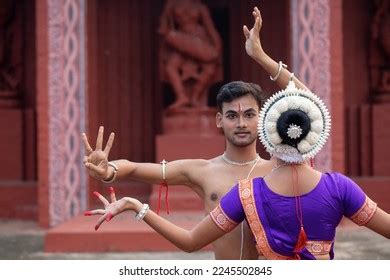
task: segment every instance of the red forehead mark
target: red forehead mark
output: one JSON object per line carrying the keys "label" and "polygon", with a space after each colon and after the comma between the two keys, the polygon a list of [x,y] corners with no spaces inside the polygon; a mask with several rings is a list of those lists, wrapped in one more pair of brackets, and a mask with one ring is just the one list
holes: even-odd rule
{"label": "red forehead mark", "polygon": [[238,112],[241,113],[242,113],[242,107],[240,103],[238,105]]}

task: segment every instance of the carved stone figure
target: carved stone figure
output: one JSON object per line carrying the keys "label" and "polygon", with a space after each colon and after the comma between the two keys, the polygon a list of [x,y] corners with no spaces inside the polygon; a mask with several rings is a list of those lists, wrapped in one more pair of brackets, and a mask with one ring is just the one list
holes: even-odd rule
{"label": "carved stone figure", "polygon": [[222,45],[220,37],[214,26],[207,7],[198,0],[167,0],[160,21],[159,33],[162,37],[162,46],[160,50],[160,70],[162,79],[170,83],[173,88],[175,95],[175,102],[171,105],[169,109],[189,108],[198,108],[207,106],[207,98],[209,87],[214,83],[222,79],[221,57]]}

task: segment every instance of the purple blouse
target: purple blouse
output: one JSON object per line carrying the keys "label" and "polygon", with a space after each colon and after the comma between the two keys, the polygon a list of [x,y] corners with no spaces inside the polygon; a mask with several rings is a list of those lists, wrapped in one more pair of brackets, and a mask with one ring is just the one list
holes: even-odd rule
{"label": "purple blouse", "polygon": [[[365,194],[357,184],[347,177],[338,173],[323,173],[316,187],[309,192],[300,196],[305,231],[309,241],[329,241],[330,246],[328,251],[333,259],[333,245],[336,229],[343,216],[351,218],[355,223],[362,225],[368,222],[374,214],[376,206]],[[274,192],[269,188],[263,178],[254,178],[253,183],[253,196],[257,212],[271,249],[282,255],[289,255],[293,250],[300,228],[300,223],[296,214],[295,197],[281,195]],[[218,209],[211,212],[211,216],[217,225],[226,231],[232,230],[234,226],[245,219],[245,214],[240,197],[238,184],[221,199]]]}

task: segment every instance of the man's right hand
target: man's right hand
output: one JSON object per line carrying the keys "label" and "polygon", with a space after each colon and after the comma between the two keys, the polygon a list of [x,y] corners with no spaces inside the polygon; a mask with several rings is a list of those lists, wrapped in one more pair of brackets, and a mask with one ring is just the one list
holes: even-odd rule
{"label": "man's right hand", "polygon": [[90,175],[96,179],[101,180],[105,180],[110,179],[113,175],[113,170],[108,169],[108,157],[114,140],[115,134],[112,132],[110,135],[104,150],[102,150],[103,143],[104,127],[100,125],[97,138],[95,150],[92,149],[88,141],[86,134],[82,132],[82,139],[84,143],[85,149],[86,154],[83,161]]}

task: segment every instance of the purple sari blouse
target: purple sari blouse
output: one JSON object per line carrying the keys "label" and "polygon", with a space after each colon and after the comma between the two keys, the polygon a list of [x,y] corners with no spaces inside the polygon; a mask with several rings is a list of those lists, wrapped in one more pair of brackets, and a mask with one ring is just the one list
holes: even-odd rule
{"label": "purple sari blouse", "polygon": [[[325,252],[333,259],[333,245],[336,228],[344,215],[359,225],[363,225],[371,219],[376,209],[376,204],[369,199],[357,184],[347,177],[338,173],[324,173],[316,187],[309,192],[300,196],[304,226],[309,242],[313,242],[314,250],[324,242],[329,245]],[[256,178],[251,181],[251,193],[254,202],[256,218],[260,221],[261,232],[265,240],[258,240],[252,223],[248,221],[257,242],[267,242],[267,245],[272,252],[280,256],[292,257],[294,248],[300,228],[300,223],[296,215],[295,202],[295,197],[285,196],[276,193],[269,189],[263,178]],[[222,198],[218,207],[210,213],[212,219],[220,228],[227,232],[231,230],[239,223],[248,218],[248,211],[244,211],[243,205],[247,202],[243,198],[243,190],[237,184]],[[300,257],[314,260],[313,251],[304,249]],[[244,205],[247,209],[251,205]],[[244,191],[249,192],[249,188]],[[246,192],[244,196],[249,196]]]}

